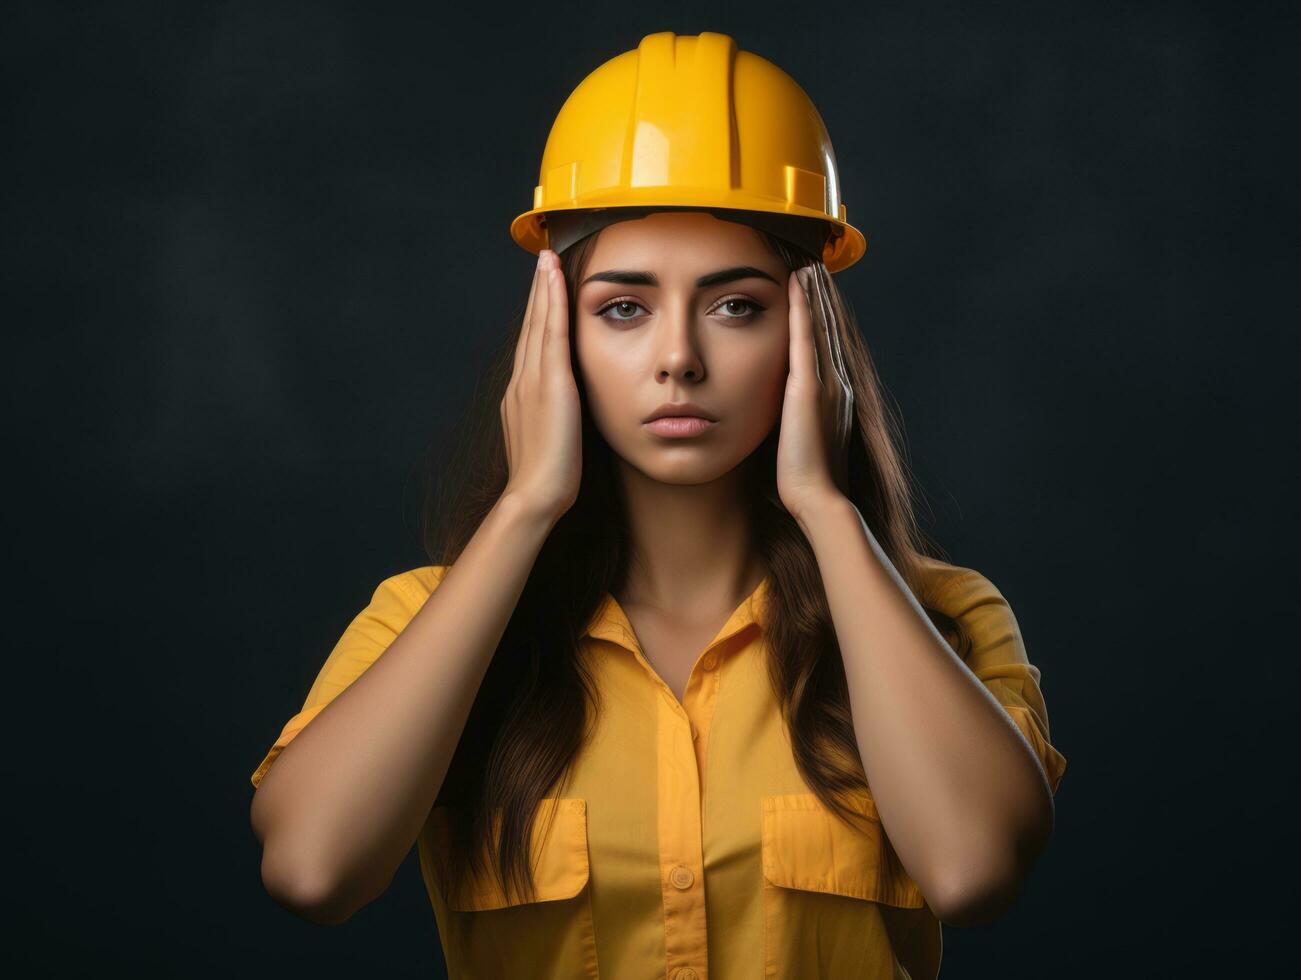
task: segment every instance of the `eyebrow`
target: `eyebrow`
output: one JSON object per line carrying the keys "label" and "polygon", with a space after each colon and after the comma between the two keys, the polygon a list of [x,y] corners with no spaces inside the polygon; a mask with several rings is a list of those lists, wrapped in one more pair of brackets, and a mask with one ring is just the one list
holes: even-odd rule
{"label": "eyebrow", "polygon": [[[737,266],[716,271],[702,276],[695,281],[695,288],[702,289],[733,281],[750,278],[761,278],[780,285],[770,274],[758,268],[750,266]],[[580,285],[579,289],[593,281],[608,282],[627,285],[646,285],[658,288],[659,281],[655,273],[647,271],[621,270],[609,270],[596,273],[588,277]]]}

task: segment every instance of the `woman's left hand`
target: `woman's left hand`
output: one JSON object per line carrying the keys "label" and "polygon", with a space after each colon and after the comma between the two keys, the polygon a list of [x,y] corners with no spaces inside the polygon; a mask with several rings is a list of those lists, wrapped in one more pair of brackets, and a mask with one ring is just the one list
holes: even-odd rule
{"label": "woman's left hand", "polygon": [[826,281],[830,276],[822,262],[793,271],[788,281],[790,338],[789,369],[781,417],[777,462],[777,489],[783,505],[797,519],[812,508],[848,494],[848,447],[854,414],[854,398],[841,348],[839,332]]}

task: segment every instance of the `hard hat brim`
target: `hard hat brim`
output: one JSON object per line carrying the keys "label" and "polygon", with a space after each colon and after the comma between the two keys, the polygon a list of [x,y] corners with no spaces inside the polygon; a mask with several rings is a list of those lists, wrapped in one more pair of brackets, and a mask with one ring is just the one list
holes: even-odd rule
{"label": "hard hat brim", "polygon": [[821,260],[832,273],[854,264],[866,252],[866,239],[859,230],[847,222],[834,219],[822,211],[792,203],[740,193],[721,196],[715,187],[693,192],[690,188],[671,187],[667,188],[642,188],[635,196],[617,187],[607,196],[596,194],[585,195],[582,203],[567,207],[536,208],[520,214],[511,222],[510,233],[516,243],[534,255],[551,246],[545,218],[548,213],[623,208],[685,208],[722,209],[814,219],[826,223],[830,231],[822,250]]}

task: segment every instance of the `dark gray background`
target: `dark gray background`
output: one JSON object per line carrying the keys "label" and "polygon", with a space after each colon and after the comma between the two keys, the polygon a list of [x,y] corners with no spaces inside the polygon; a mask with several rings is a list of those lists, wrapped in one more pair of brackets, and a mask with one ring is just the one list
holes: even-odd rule
{"label": "dark gray background", "polygon": [[509,220],[530,206],[542,145],[563,98],[588,71],[656,30],[722,30],[792,73],[819,106],[838,153],[848,214],[870,240],[867,257],[840,277],[907,428],[908,449],[933,511],[931,528],[958,562],[985,572],[1008,596],[1042,676],[1055,740],[1070,762],[1057,799],[1057,833],[1019,907],[996,926],[946,931],[945,978],[1248,975],[1285,938],[1280,870],[1293,842],[1277,803],[1295,636],[1296,522],[1280,475],[1297,454],[1284,386],[1293,380],[1298,216],[1294,162],[1296,17],[1284,5],[1139,3],[601,4],[462,11],[453,4],[191,3],[9,4],[2,38],[8,178],[3,184],[7,528],[13,571],[5,775],[12,816],[6,958],[36,976],[126,968],[140,975],[441,975],[436,927],[412,856],[387,895],[340,928],[310,926],[281,909],[261,889],[247,777],[300,703],[325,654],[383,577],[425,563],[414,532],[415,465],[427,445],[441,445],[526,288],[534,260],[508,238]]}

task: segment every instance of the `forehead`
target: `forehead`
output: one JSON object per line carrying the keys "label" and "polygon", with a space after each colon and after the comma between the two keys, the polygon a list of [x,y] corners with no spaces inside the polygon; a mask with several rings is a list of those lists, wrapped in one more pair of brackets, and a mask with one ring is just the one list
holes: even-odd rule
{"label": "forehead", "polygon": [[727,264],[748,264],[763,268],[777,264],[777,259],[768,249],[757,231],[750,226],[720,219],[707,212],[682,211],[678,212],[655,212],[642,218],[620,221],[601,229],[588,262],[588,269],[678,269],[695,272],[713,270],[724,260]]}

